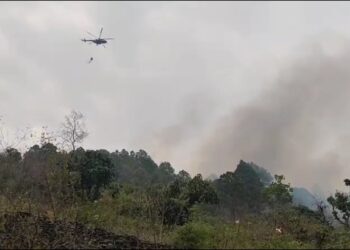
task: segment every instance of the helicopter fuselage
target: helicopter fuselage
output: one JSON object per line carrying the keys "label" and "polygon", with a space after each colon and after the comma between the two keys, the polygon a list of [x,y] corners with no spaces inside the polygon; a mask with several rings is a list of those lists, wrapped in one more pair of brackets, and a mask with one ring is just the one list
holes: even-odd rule
{"label": "helicopter fuselage", "polygon": [[107,43],[107,41],[103,39],[97,39],[93,41],[96,45],[103,44]]}
{"label": "helicopter fuselage", "polygon": [[97,45],[104,44],[108,42],[104,39],[84,39],[81,41],[88,42],[92,42],[96,44]]}

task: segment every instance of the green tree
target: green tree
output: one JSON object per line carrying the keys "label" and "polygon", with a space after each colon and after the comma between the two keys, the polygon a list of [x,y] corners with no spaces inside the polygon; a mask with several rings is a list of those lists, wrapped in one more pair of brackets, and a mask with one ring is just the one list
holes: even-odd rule
{"label": "green tree", "polygon": [[[330,196],[327,200],[330,204],[332,208],[332,213],[335,219],[343,225],[348,229],[350,229],[350,201],[349,194],[342,192],[337,191],[334,196]],[[346,186],[350,186],[350,182],[349,179],[345,179],[344,182]]]}
{"label": "green tree", "polygon": [[179,228],[176,232],[174,239],[174,243],[175,247],[182,249],[211,249],[216,247],[213,243],[213,240],[215,233],[214,227],[204,223],[193,223],[191,222]]}
{"label": "green tree", "polygon": [[16,197],[21,186],[21,181],[23,180],[22,157],[20,152],[13,148],[7,148],[5,151],[0,153],[0,194],[10,199],[14,199]]}
{"label": "green tree", "polygon": [[158,177],[160,182],[164,183],[168,183],[175,179],[175,171],[174,169],[169,162],[162,162],[159,166],[158,173]]}
{"label": "green tree", "polygon": [[202,176],[201,174],[197,174],[193,179],[189,181],[183,194],[185,198],[190,206],[194,205],[196,203],[209,203],[214,204],[218,203],[218,197],[212,185],[209,181],[203,180]]}
{"label": "green tree", "polygon": [[163,163],[160,168],[153,160],[144,150],[140,150],[135,153],[132,150],[130,153],[124,149],[120,152],[116,151],[111,154],[112,160],[115,166],[115,169],[118,173],[118,179],[119,183],[124,184],[130,184],[137,187],[141,188],[145,188],[156,183],[160,182],[165,184],[173,180],[176,176],[172,172],[173,170],[170,163]]}
{"label": "green tree", "polygon": [[290,184],[284,184],[283,181],[286,178],[282,175],[275,175],[275,181],[269,186],[264,190],[264,194],[269,204],[274,205],[282,205],[291,204],[292,202],[292,194],[293,190],[290,186]]}
{"label": "green tree", "polygon": [[103,186],[105,188],[116,176],[113,170],[114,166],[110,156],[109,152],[105,150],[89,150],[85,151],[81,148],[79,148],[75,151],[71,152],[70,170],[77,171],[80,175],[81,189],[85,191],[89,199],[94,200],[98,198],[100,194],[100,190]]}
{"label": "green tree", "polygon": [[176,176],[176,180],[178,180],[180,184],[184,186],[191,181],[191,177],[189,173],[184,170],[181,170]]}
{"label": "green tree", "polygon": [[219,179],[215,180],[214,183],[219,195],[220,199],[220,203],[222,204],[230,210],[232,214],[241,213],[252,212],[256,212],[260,209],[262,202],[262,198],[263,184],[260,179],[256,172],[249,163],[247,163],[241,160],[236,169],[235,172],[227,172],[219,177]]}

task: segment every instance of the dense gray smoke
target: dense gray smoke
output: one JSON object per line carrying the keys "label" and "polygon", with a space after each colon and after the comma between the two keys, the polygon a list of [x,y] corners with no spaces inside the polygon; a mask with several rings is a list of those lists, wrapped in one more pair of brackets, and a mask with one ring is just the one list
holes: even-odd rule
{"label": "dense gray smoke", "polygon": [[280,72],[279,76],[274,85],[249,104],[236,110],[219,122],[219,126],[208,137],[201,146],[193,164],[198,172],[209,173],[221,173],[225,171],[233,171],[240,159],[252,161],[276,174],[283,174],[292,185],[307,187],[314,191],[318,189],[327,194],[343,187],[343,179],[350,176],[350,73],[350,49],[345,49],[341,53],[330,55],[319,48],[304,52],[305,56],[295,61],[295,63]]}
{"label": "dense gray smoke", "polygon": [[[179,158],[176,154],[179,153],[179,148],[184,149],[193,143],[194,143],[196,138],[203,137],[204,131],[207,125],[213,122],[213,118],[218,111],[218,102],[211,96],[207,92],[199,91],[195,94],[188,95],[186,98],[183,98],[180,107],[179,114],[176,114],[174,118],[175,122],[171,125],[158,130],[152,134],[147,146],[151,145],[151,151],[153,150],[152,154],[155,158],[165,160],[172,161]],[[181,156],[183,160],[184,155]]]}

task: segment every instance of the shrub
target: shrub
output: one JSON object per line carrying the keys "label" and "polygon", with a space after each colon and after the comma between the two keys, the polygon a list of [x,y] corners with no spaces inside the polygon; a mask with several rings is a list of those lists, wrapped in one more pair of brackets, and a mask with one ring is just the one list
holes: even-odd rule
{"label": "shrub", "polygon": [[212,241],[215,231],[213,227],[207,224],[198,222],[191,222],[181,227],[176,231],[173,243],[176,248],[189,248],[193,249],[204,248],[215,248]]}

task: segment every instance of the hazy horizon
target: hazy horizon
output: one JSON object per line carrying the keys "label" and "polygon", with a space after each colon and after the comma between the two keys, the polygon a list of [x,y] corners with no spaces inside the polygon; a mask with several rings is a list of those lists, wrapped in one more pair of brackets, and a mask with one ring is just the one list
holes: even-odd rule
{"label": "hazy horizon", "polygon": [[[38,129],[44,125],[55,130],[73,108],[85,114],[89,134],[82,146],[89,148],[103,148],[109,150],[146,150],[156,162],[169,161],[177,171],[183,169],[192,174],[217,175],[234,170],[240,159],[257,164],[276,174],[283,174],[293,186],[302,186],[314,191],[321,191],[327,194],[343,188],[343,179],[350,176],[349,162],[350,134],[348,127],[350,108],[350,74],[348,70],[350,59],[349,3],[345,2],[63,2],[0,2],[0,87],[0,114],[9,128],[23,128],[27,126]],[[80,39],[89,37],[87,31],[98,35],[100,27],[104,28],[102,36],[116,38],[104,47],[83,43]],[[94,58],[93,63],[87,64],[90,57]]]}

